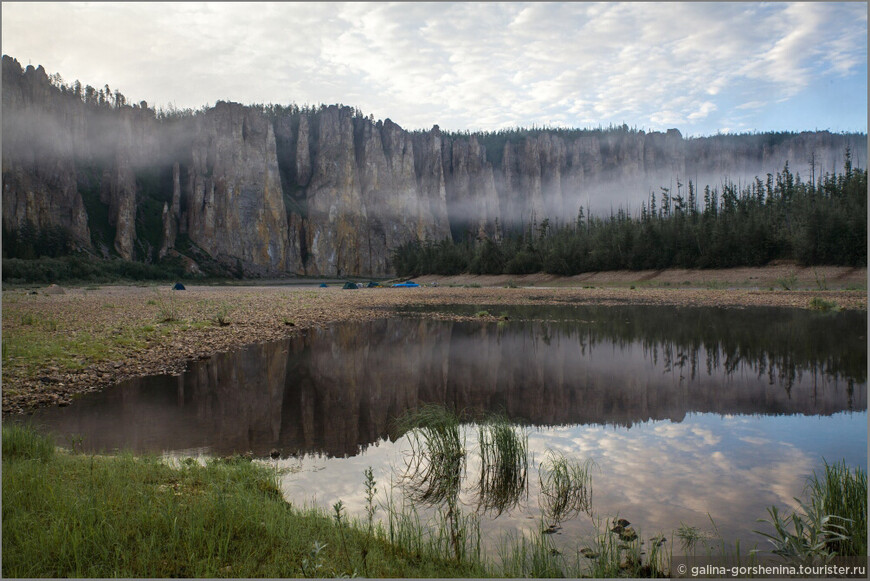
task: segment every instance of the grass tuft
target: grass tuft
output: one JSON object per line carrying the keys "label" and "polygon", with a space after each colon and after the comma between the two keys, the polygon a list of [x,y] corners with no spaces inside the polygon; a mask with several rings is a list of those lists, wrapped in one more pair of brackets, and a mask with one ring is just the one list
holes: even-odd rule
{"label": "grass tuft", "polygon": [[554,526],[566,519],[576,516],[581,512],[589,513],[591,506],[591,478],[588,471],[592,465],[591,459],[581,462],[566,458],[561,453],[548,449],[546,460],[539,465],[540,493],[540,504],[544,515],[550,525]]}
{"label": "grass tuft", "polygon": [[51,438],[39,433],[30,427],[16,424],[3,425],[2,432],[2,453],[4,459],[31,459],[45,462],[51,459],[54,454],[55,444]]}
{"label": "grass tuft", "polygon": [[466,462],[465,442],[460,429],[460,420],[458,415],[442,406],[434,405],[428,405],[408,412],[396,422],[400,432],[407,433],[411,449],[405,457],[405,466],[401,481],[408,498],[415,502],[434,505],[447,501],[454,502],[458,496]]}
{"label": "grass tuft", "polygon": [[815,472],[808,482],[808,488],[811,506],[822,514],[835,516],[845,528],[847,539],[833,540],[829,545],[829,549],[841,556],[862,556],[867,554],[867,474],[858,466],[852,472],[843,461],[830,465],[825,461],[824,475],[819,476]]}
{"label": "grass tuft", "polygon": [[755,531],[768,538],[773,547],[772,552],[794,562],[805,564],[827,563],[835,556],[863,556],[867,554],[867,484],[866,473],[857,467],[852,472],[843,461],[833,465],[825,464],[824,476],[813,474],[807,485],[809,500],[805,502],[795,498],[801,508],[787,515],[781,515],[776,505],[768,508],[769,519],[758,520],[773,526],[774,532]]}
{"label": "grass tuft", "polygon": [[836,312],[841,310],[840,306],[836,302],[823,299],[819,297],[815,297],[810,300],[809,307],[814,310],[818,310],[823,312],[832,311]]}
{"label": "grass tuft", "polygon": [[486,512],[494,512],[496,517],[504,511],[515,507],[528,492],[527,474],[528,470],[528,435],[515,426],[504,416],[492,416],[478,426],[478,443],[481,460],[480,473],[477,489],[479,508]]}

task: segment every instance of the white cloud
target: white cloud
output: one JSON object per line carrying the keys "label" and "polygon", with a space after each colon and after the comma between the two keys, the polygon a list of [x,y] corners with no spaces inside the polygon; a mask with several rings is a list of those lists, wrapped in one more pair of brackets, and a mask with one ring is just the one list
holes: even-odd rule
{"label": "white cloud", "polygon": [[658,128],[680,125],[715,128],[734,124],[729,118],[734,110],[764,110],[764,104],[790,100],[823,77],[835,83],[861,75],[866,94],[867,6],[851,3],[564,3],[217,3],[79,3],[3,4],[3,52],[89,84],[111,83],[131,98],[196,107],[220,99],[254,102],[345,103],[412,128],[427,128],[436,123],[451,129],[493,129],[511,124],[543,124],[549,121],[573,125],[621,123]]}

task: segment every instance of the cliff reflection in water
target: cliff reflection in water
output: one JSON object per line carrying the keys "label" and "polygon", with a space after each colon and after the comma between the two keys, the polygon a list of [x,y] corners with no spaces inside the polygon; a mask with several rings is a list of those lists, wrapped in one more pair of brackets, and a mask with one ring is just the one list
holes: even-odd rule
{"label": "cliff reflection in water", "polygon": [[285,453],[310,452],[338,456],[350,455],[388,435],[392,419],[421,403],[438,402],[459,410],[504,410],[511,418],[539,425],[588,424],[629,425],[650,420],[682,420],[687,413],[827,415],[842,411],[866,409],[866,313],[819,314],[805,311],[760,309],[701,309],[633,306],[510,310],[511,320],[503,324],[404,317],[337,325],[278,342],[258,345],[195,363],[182,377],[146,377],[82,399],[66,409],[44,410],[37,419],[59,434],[80,434],[89,449],[129,448],[138,451],[163,451],[202,448],[217,454],[252,450],[260,456],[277,447]]}

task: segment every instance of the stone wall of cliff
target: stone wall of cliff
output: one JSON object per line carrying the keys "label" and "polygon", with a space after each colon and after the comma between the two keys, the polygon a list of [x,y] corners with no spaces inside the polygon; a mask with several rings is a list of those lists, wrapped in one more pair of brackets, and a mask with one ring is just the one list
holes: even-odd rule
{"label": "stone wall of cliff", "polygon": [[158,119],[148,106],[99,107],[53,85],[42,67],[22,69],[16,60],[3,56],[3,229],[14,234],[27,224],[37,229],[55,227],[66,231],[75,248],[133,260],[155,261],[182,253],[211,260],[227,271],[254,277],[289,273],[336,276],[392,274],[390,255],[395,246],[414,239],[437,240],[453,235],[497,236],[500,227],[519,227],[547,218],[563,222],[574,220],[581,206],[599,213],[622,207],[636,212],[649,193],[686,186],[690,179],[701,189],[781,171],[786,161],[806,180],[811,175],[810,158],[815,155],[815,175],[842,169],[845,147],[850,146],[855,166],[867,167],[867,135],[816,132],[685,138],[676,130],[647,133],[620,128],[604,131],[519,131],[498,140],[491,134],[446,135],[436,125],[429,131],[408,132],[389,120],[375,122],[346,107],[267,109],[222,102],[206,111],[178,119]]}

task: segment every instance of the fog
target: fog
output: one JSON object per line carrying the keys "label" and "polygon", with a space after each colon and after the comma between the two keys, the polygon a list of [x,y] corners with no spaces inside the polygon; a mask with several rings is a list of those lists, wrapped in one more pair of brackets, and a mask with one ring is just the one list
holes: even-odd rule
{"label": "fog", "polygon": [[[239,182],[257,174],[258,155],[267,155],[264,174],[277,165],[288,223],[299,213],[320,229],[333,227],[337,214],[364,218],[354,236],[391,249],[418,236],[431,239],[497,229],[524,228],[548,219],[551,225],[574,223],[580,213],[605,218],[621,210],[636,218],[653,194],[661,208],[663,191],[688,203],[690,181],[694,187],[696,207],[703,209],[705,187],[720,196],[726,183],[742,187],[782,172],[785,164],[804,181],[843,169],[846,147],[851,148],[853,167],[867,166],[867,135],[819,132],[731,135],[683,138],[677,130],[647,133],[620,127],[604,131],[532,130],[506,135],[442,135],[435,127],[429,132],[406,132],[395,124],[362,117],[349,107],[273,110],[250,106],[241,121],[235,117],[242,108],[213,108],[165,117],[146,107],[87,104],[71,92],[53,86],[40,68],[22,71],[16,62],[4,57],[3,130],[4,194],[24,208],[30,174],[40,181],[39,195],[51,195],[56,183],[74,184],[95,169],[97,178],[107,172],[130,187],[141,177],[166,176],[176,162],[181,168],[181,213],[190,200],[194,167],[210,185],[229,179]],[[150,180],[148,192],[135,191],[136,220],[148,195],[163,201],[172,199],[172,180]],[[301,116],[307,117],[308,159],[297,160]],[[29,206],[23,217],[35,223],[66,225],[63,218],[27,215],[40,211]],[[260,115],[275,131],[253,130],[251,120]],[[321,123],[343,120],[321,136]],[[247,196],[262,190],[234,183]],[[218,160],[232,160],[232,169],[215,167]],[[300,163],[309,166],[303,181],[297,176]],[[101,191],[101,203],[118,206]],[[238,167],[246,167],[244,175],[230,176]],[[182,232],[184,215],[174,216]]]}

